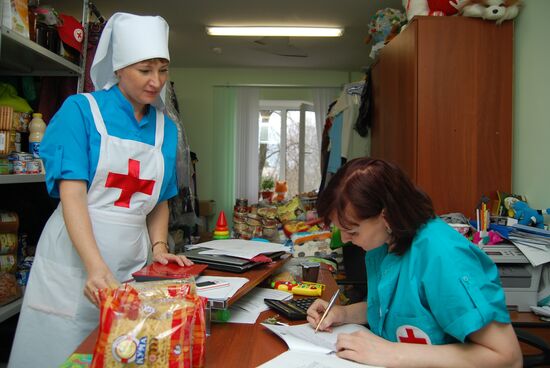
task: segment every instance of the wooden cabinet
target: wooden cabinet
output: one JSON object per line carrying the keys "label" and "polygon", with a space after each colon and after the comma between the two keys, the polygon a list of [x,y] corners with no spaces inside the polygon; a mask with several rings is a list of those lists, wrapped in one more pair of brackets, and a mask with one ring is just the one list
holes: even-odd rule
{"label": "wooden cabinet", "polygon": [[463,17],[416,17],[403,32],[385,46],[372,68],[373,116],[371,155],[393,161],[402,167],[419,187],[428,193],[432,199],[437,213],[461,212],[471,217],[482,194],[492,196],[497,190],[511,191],[512,127],[513,26],[510,21],[497,25],[493,22]]}

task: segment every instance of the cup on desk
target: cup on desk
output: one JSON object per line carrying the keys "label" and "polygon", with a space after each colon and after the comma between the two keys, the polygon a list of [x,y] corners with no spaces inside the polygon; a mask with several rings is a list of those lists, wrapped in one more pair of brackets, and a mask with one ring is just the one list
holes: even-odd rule
{"label": "cup on desk", "polygon": [[318,262],[303,262],[301,263],[302,271],[302,279],[303,281],[312,282],[317,282],[318,277],[320,268],[320,263]]}

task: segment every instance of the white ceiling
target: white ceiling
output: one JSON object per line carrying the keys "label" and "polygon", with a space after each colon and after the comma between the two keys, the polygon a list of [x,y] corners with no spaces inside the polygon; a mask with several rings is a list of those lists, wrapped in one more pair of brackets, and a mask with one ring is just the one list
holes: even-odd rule
{"label": "white ceiling", "polygon": [[[367,26],[372,15],[379,9],[387,7],[402,9],[401,0],[155,0],[95,0],[94,3],[103,16],[107,18],[117,11],[151,15],[162,15],[170,25],[170,39],[171,63],[173,67],[281,67],[358,71],[372,61],[369,57],[370,47],[363,42],[368,30]],[[267,40],[268,46],[262,46],[255,43],[259,38],[211,37],[204,32],[207,25],[215,26],[224,25],[243,25],[341,26],[345,28],[344,36],[339,38],[274,38]],[[82,2],[78,0],[47,0],[58,12],[70,14],[80,19],[82,15]],[[286,54],[306,54],[308,57],[297,57],[281,56],[273,53]]]}

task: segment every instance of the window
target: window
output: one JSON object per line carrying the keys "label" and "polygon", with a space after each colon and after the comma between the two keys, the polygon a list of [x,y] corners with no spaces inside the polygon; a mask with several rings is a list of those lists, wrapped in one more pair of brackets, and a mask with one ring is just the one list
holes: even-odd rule
{"label": "window", "polygon": [[278,180],[286,180],[289,188],[287,196],[291,197],[299,193],[317,190],[321,182],[320,161],[320,144],[317,137],[315,117],[311,104],[300,101],[261,101],[259,117],[259,178],[268,176]]}

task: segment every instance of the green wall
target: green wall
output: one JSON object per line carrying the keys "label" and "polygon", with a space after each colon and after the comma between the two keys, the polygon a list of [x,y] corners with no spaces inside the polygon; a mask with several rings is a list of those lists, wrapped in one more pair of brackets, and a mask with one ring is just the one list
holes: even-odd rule
{"label": "green wall", "polygon": [[[550,207],[550,165],[548,149],[550,142],[550,49],[549,45],[550,31],[546,25],[547,17],[550,13],[550,0],[526,0],[524,8],[515,22],[514,99],[514,117],[512,187],[514,192],[526,195],[532,207],[537,208]],[[255,84],[262,85],[292,85],[322,87],[340,87],[347,82],[359,80],[363,74],[359,72],[330,71],[295,69],[221,69],[199,68],[173,68],[171,72],[171,79],[175,82],[177,94],[192,150],[197,153],[199,160],[197,167],[198,193],[201,199],[216,199],[222,191],[219,186],[227,182],[229,178],[223,177],[229,168],[220,169],[219,164],[225,160],[214,156],[214,142],[225,138],[219,135],[224,127],[214,127],[213,106],[214,86]],[[300,89],[271,88],[261,90],[261,99],[288,99],[311,100],[309,89]],[[352,143],[353,157],[368,153],[369,141],[355,137]]]}
{"label": "green wall", "polygon": [[550,106],[550,30],[547,23],[550,12],[550,0],[527,0],[515,24],[515,77],[514,116],[512,186],[514,192],[526,195],[532,208],[546,208],[550,207]]}
{"label": "green wall", "polygon": [[[250,85],[283,85],[321,87],[334,87],[341,88],[343,84],[362,78],[360,73],[351,73],[343,71],[331,71],[296,69],[266,69],[180,68],[172,68],[170,78],[174,82],[183,120],[188,136],[191,148],[198,156],[197,172],[198,194],[200,199],[212,199],[220,201],[224,191],[220,186],[228,186],[228,181],[232,180],[227,173],[228,167],[221,167],[228,165],[225,157],[215,157],[214,150],[215,142],[225,138],[229,133],[225,127],[214,127],[214,87],[219,86]],[[286,99],[311,100],[311,95],[308,88],[266,88],[261,90],[261,99]]]}

